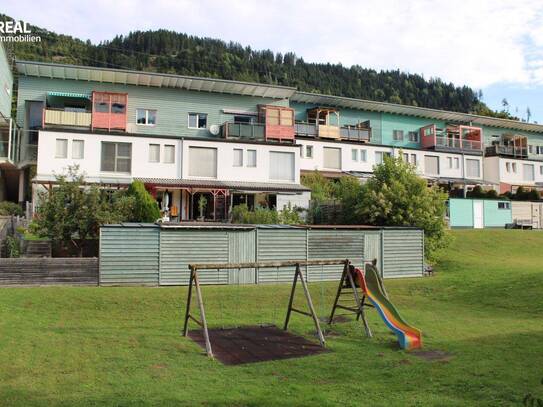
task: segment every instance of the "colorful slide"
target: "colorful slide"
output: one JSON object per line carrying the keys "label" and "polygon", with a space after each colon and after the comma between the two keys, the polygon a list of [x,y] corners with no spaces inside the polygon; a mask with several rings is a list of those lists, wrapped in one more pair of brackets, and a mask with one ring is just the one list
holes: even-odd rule
{"label": "colorful slide", "polygon": [[387,297],[378,274],[377,269],[373,266],[368,264],[364,271],[354,267],[355,276],[358,280],[359,285],[363,291],[377,310],[387,326],[397,335],[400,346],[404,349],[409,350],[420,348],[422,347],[422,336],[421,331],[409,325],[400,315],[396,309]]}

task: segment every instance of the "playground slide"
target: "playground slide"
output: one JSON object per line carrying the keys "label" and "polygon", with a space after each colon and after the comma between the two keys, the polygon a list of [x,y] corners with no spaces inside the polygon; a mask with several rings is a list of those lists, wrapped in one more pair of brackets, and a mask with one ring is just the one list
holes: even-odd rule
{"label": "playground slide", "polygon": [[373,266],[368,264],[364,271],[357,268],[354,269],[355,275],[358,280],[359,285],[368,298],[375,307],[387,326],[397,335],[400,346],[404,349],[409,350],[420,348],[422,347],[422,339],[421,331],[409,325],[400,315],[394,306],[387,297],[381,284],[377,269]]}

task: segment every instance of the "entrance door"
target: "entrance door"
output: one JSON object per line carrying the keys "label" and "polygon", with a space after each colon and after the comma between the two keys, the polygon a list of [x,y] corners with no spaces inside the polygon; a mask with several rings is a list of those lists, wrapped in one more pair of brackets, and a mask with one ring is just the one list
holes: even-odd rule
{"label": "entrance door", "polygon": [[484,227],[483,208],[483,202],[481,201],[474,201],[473,204],[473,220],[474,228],[476,229],[480,229]]}

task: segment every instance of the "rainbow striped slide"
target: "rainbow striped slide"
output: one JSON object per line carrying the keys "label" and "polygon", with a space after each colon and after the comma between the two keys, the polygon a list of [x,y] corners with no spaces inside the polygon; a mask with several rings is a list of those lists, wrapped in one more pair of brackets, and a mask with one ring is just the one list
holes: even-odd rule
{"label": "rainbow striped slide", "polygon": [[377,270],[374,266],[368,264],[364,271],[354,267],[354,274],[358,281],[360,287],[377,310],[387,326],[391,330],[397,335],[401,348],[408,350],[416,349],[422,347],[422,332],[408,324],[401,316],[385,294]]}

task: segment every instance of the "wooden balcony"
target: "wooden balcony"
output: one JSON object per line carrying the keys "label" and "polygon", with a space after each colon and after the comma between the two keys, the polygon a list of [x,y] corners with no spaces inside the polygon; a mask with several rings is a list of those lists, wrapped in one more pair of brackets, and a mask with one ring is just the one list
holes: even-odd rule
{"label": "wooden balcony", "polygon": [[90,128],[91,124],[92,116],[91,112],[79,112],[67,111],[59,109],[54,109],[46,108],[44,111],[44,119],[43,121],[45,126],[49,125],[58,126],[79,127],[83,127]]}

